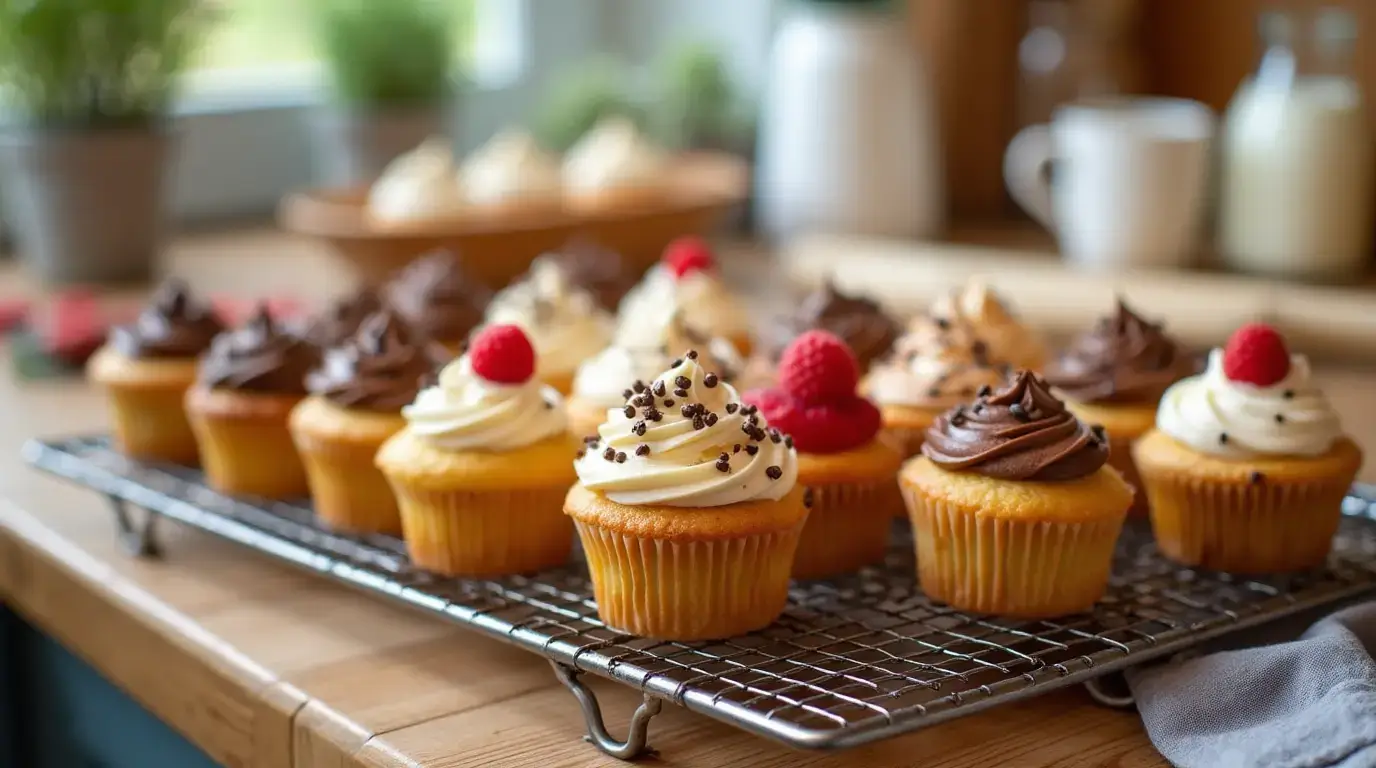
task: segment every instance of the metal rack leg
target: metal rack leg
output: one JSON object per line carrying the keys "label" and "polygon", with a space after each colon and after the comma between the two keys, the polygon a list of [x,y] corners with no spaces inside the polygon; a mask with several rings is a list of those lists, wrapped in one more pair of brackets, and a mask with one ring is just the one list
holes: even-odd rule
{"label": "metal rack leg", "polygon": [[1104,676],[1092,679],[1084,683],[1085,689],[1094,700],[1101,705],[1113,708],[1132,708],[1135,704],[1135,700],[1128,685],[1121,673],[1114,672]]}
{"label": "metal rack leg", "polygon": [[159,516],[151,511],[145,511],[141,522],[136,522],[129,510],[129,504],[124,499],[111,495],[107,498],[114,513],[119,541],[124,549],[131,555],[139,557],[158,557],[161,553],[156,537],[156,522]]}
{"label": "metal rack leg", "polygon": [[662,700],[646,694],[643,702],[633,714],[629,726],[627,739],[623,742],[613,738],[606,729],[599,703],[594,693],[578,679],[581,671],[551,660],[556,676],[573,693],[584,713],[589,732],[585,739],[607,754],[622,760],[630,760],[655,754],[648,746],[648,728],[651,719],[662,710]]}

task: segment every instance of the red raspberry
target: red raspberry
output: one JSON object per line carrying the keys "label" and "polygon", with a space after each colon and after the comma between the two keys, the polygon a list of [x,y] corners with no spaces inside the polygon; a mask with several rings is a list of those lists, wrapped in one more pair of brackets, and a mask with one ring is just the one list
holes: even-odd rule
{"label": "red raspberry", "polygon": [[1283,380],[1289,371],[1290,357],[1283,337],[1271,326],[1259,323],[1251,323],[1243,326],[1236,330],[1227,343],[1224,351],[1223,366],[1225,376],[1232,381],[1246,383],[1261,387],[1272,386]]}
{"label": "red raspberry", "polygon": [[813,330],[804,333],[795,339],[782,354],[778,369],[778,383],[789,395],[805,403],[813,403],[844,400],[854,397],[859,378],[859,368],[853,353],[841,339],[825,331]]}
{"label": "red raspberry", "polygon": [[484,329],[473,338],[468,350],[471,367],[481,377],[489,381],[502,384],[520,384],[529,380],[535,372],[535,352],[528,338],[520,328],[514,325],[494,325]]}
{"label": "red raspberry", "polygon": [[675,279],[681,279],[691,273],[701,271],[706,272],[715,270],[716,266],[715,259],[711,249],[702,239],[694,237],[682,237],[670,243],[661,259]]}
{"label": "red raspberry", "polygon": [[797,450],[804,453],[820,454],[841,452],[864,445],[873,439],[881,427],[881,416],[879,410],[867,400],[853,395],[844,399],[825,403],[805,404],[790,396],[780,388],[747,391],[743,397],[746,402],[758,406],[768,424],[791,437]]}

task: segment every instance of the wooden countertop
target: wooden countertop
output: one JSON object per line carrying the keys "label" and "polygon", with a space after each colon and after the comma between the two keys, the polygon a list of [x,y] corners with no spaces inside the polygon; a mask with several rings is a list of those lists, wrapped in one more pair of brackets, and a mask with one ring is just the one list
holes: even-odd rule
{"label": "wooden countertop", "polygon": [[[18,384],[6,375],[0,386],[0,533],[0,595],[30,621],[60,641],[221,763],[231,766],[423,766],[427,768],[494,765],[583,766],[619,764],[581,741],[585,725],[573,698],[539,657],[430,618],[393,608],[176,525],[163,526],[164,560],[134,560],[118,549],[108,511],[100,497],[23,468],[17,449],[28,436],[66,434],[102,428],[105,420],[98,397],[79,381]],[[1077,689],[1014,705],[857,750],[831,753],[796,752],[669,705],[651,724],[650,738],[662,765],[859,766],[1164,766],[1134,714],[1099,708]],[[197,287],[245,291],[255,275],[323,296],[346,282],[329,259],[307,247],[266,236],[199,239],[177,250],[176,268]],[[1376,437],[1376,411],[1361,395],[1369,376],[1331,371],[1324,375],[1334,397],[1348,412],[1353,433],[1370,446]],[[628,688],[593,681],[615,735],[621,735],[639,697]],[[0,274],[0,293],[25,290],[12,274]]]}

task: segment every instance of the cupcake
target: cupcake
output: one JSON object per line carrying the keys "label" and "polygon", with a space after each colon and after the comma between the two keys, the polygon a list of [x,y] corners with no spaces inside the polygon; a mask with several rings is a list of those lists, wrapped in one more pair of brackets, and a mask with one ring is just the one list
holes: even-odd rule
{"label": "cupcake", "polygon": [[366,203],[368,217],[374,224],[384,227],[403,227],[453,219],[463,215],[467,206],[456,180],[452,153],[445,137],[432,137],[415,149],[393,160],[370,188]]}
{"label": "cupcake", "polygon": [[633,382],[633,394],[622,407],[608,410],[605,422],[574,464],[579,480],[568,492],[564,508],[576,525],[591,573],[599,615],[608,626],[638,635],[668,640],[689,640],[727,637],[759,629],[773,622],[785,607],[791,563],[807,514],[804,489],[797,482],[797,452],[752,408],[742,404],[734,388],[701,366],[691,350],[651,383]]}
{"label": "cupcake", "polygon": [[536,349],[536,375],[542,381],[563,393],[569,393],[578,365],[606,347],[612,338],[614,317],[599,306],[593,295],[570,282],[565,272],[551,261],[535,262],[524,279],[502,290],[493,298],[486,311],[487,323],[493,325],[516,325],[524,331]]}
{"label": "cupcake", "polygon": [[375,455],[383,443],[406,426],[400,410],[414,400],[424,381],[431,377],[443,362],[401,321],[389,311],[370,315],[354,336],[325,351],[322,364],[305,378],[310,395],[292,410],[289,425],[306,471],[317,517],[333,528],[369,533],[401,534],[401,524],[396,502],[386,479],[374,464]]}
{"label": "cupcake", "polygon": [[621,117],[611,117],[600,122],[571,148],[564,159],[562,174],[566,203],[572,208],[591,213],[599,213],[638,208],[656,204],[666,197],[668,191],[665,182],[669,167],[668,158],[662,151],[648,142],[631,121]]}
{"label": "cupcake", "polygon": [[732,384],[742,368],[740,356],[726,339],[706,339],[686,325],[680,312],[664,305],[651,314],[625,318],[619,325],[611,345],[582,363],[576,373],[567,406],[572,432],[579,435],[593,434],[604,421],[608,410],[622,407],[633,394],[627,387],[627,382],[651,380],[668,367],[684,349],[698,350],[698,365],[717,372],[722,380]]}
{"label": "cupcake", "polygon": [[1256,324],[1239,328],[1223,350],[1212,350],[1205,373],[1178,381],[1162,396],[1154,430],[1137,440],[1132,452],[1150,505],[1152,525],[1160,549],[1166,556],[1187,565],[1245,574],[1294,571],[1322,565],[1340,521],[1341,504],[1362,463],[1361,450],[1341,432],[1340,419],[1322,392],[1312,383],[1307,358],[1289,353],[1281,336],[1268,326]]}
{"label": "cupcake", "polygon": [[304,333],[305,338],[322,350],[342,345],[356,334],[365,319],[382,308],[382,303],[377,293],[370,289],[362,289],[351,295],[333,302],[321,312],[309,320]]}
{"label": "cupcake", "polygon": [[913,525],[920,585],[930,598],[965,611],[1031,618],[1045,618],[1089,610],[1105,590],[1117,537],[1132,501],[1132,490],[1116,470],[1106,465],[1109,451],[1106,436],[1078,420],[1035,374],[1022,370],[1006,386],[941,415],[929,430],[920,455],[904,464],[899,479]]}
{"label": "cupcake", "polygon": [[586,238],[576,238],[552,252],[537,257],[533,263],[552,263],[562,270],[570,284],[592,293],[601,308],[609,312],[615,312],[620,302],[637,281],[639,274],[631,269],[619,253]]}
{"label": "cupcake", "polygon": [[900,334],[902,326],[883,311],[877,302],[865,297],[848,295],[840,291],[831,279],[827,279],[819,288],[802,299],[795,312],[774,322],[765,337],[766,344],[749,361],[743,378],[753,386],[767,387],[774,385],[776,369],[784,352],[797,336],[811,330],[822,330],[837,336],[853,353],[863,374],[873,363],[887,355]]}
{"label": "cupcake", "polygon": [[392,487],[400,510],[403,535],[413,564],[445,575],[492,576],[532,572],[563,564],[571,551],[573,531],[559,506],[575,476],[569,462],[579,444],[568,432],[560,395],[535,379],[535,350],[517,326],[491,326],[476,334],[467,353],[443,367],[436,385],[420,391],[414,402],[401,410],[408,425],[384,443],[375,462]]}
{"label": "cupcake", "polygon": [[[1135,314],[1120,298],[1114,317],[1101,319],[1093,330],[1081,335],[1047,367],[1045,378],[1066,401],[1068,408],[1079,418],[1089,423],[1104,425],[1110,444],[1109,463],[1121,472],[1130,484],[1138,486],[1139,480],[1131,458],[1131,445],[1154,426],[1159,398],[1171,384],[1194,372],[1195,361],[1156,325]],[[1134,510],[1145,511],[1145,497],[1139,494]]]}
{"label": "cupcake", "polygon": [[472,330],[482,323],[484,311],[492,295],[488,287],[465,271],[458,257],[447,250],[437,250],[426,254],[408,264],[383,290],[384,303],[427,339],[442,345],[455,355],[460,351]]}
{"label": "cupcake", "polygon": [[468,204],[477,212],[488,214],[544,215],[560,210],[562,203],[562,182],[559,162],[543,150],[529,134],[523,131],[507,130],[494,137],[465,161],[459,171],[459,182]]}
{"label": "cupcake", "polygon": [[792,570],[793,578],[821,578],[881,562],[886,552],[891,522],[904,508],[895,478],[904,458],[893,446],[879,439],[881,417],[878,408],[855,393],[860,374],[856,358],[842,340],[824,331],[812,330],[798,337],[782,356],[779,375],[780,387],[747,392],[744,397],[769,423],[786,434],[785,443],[796,448],[798,456],[798,482],[812,492],[812,506],[799,543]]}
{"label": "cupcake", "polygon": [[979,354],[980,348],[952,335],[929,335],[908,333],[898,339],[890,355],[876,362],[866,378],[862,390],[880,406],[883,423],[883,437],[905,457],[914,456],[919,452],[927,430],[941,414],[981,393],[1001,385],[1005,379],[1006,367],[992,365],[986,355]]}
{"label": "cupcake", "polygon": [[689,237],[679,239],[667,247],[659,264],[652,268],[621,302],[619,314],[623,322],[635,317],[662,311],[667,306],[681,310],[688,325],[701,335],[708,338],[726,338],[740,354],[748,357],[753,347],[750,316],[741,300],[727,287],[718,270],[715,258],[706,243],[699,239]]}
{"label": "cupcake", "polygon": [[92,382],[105,390],[111,411],[115,444],[125,453],[136,458],[194,465],[199,461],[196,442],[182,405],[186,390],[196,381],[198,356],[209,348],[214,338],[224,327],[208,305],[194,299],[183,282],[171,279],[162,285],[132,324],[113,327],[106,343],[88,362],[87,373]]}
{"label": "cupcake", "polygon": [[959,290],[946,294],[933,303],[927,314],[914,318],[906,333],[918,347],[926,346],[951,347],[964,346],[981,361],[994,366],[1007,365],[1014,369],[1041,370],[1047,356],[1045,343],[1041,337],[1018,320],[1007,305],[994,291],[978,281],[972,281]]}
{"label": "cupcake", "polygon": [[303,339],[279,328],[262,305],[240,329],[219,334],[201,361],[198,382],[186,392],[185,407],[199,447],[207,481],[219,491],[277,499],[304,497],[308,491],[304,467],[293,443],[288,424],[291,411],[306,395],[305,377],[318,363],[317,349]]}

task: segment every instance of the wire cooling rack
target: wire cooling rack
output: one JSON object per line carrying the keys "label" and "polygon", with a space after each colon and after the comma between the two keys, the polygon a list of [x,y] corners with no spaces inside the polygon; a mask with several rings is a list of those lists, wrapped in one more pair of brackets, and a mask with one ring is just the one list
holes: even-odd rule
{"label": "wire cooling rack", "polygon": [[[723,641],[683,643],[642,639],[607,628],[598,621],[590,583],[580,562],[532,576],[488,580],[440,578],[411,567],[401,542],[391,537],[356,537],[331,533],[315,524],[308,504],[246,501],[208,490],[197,470],[129,461],[100,437],[29,442],[24,455],[35,466],[100,492],[110,498],[124,542],[137,554],[157,554],[153,525],[159,516],[169,517],[358,588],[463,624],[548,657],[584,709],[592,742],[612,755],[629,759],[647,751],[647,725],[665,700],[755,733],[798,747],[841,748],[870,742],[1080,682],[1196,646],[1204,640],[1376,590],[1376,501],[1369,489],[1354,489],[1328,568],[1299,576],[1253,579],[1181,568],[1159,557],[1144,526],[1129,524],[1120,543],[1109,592],[1094,612],[1053,621],[1020,621],[963,613],[928,601],[916,586],[908,531],[897,529],[886,564],[845,578],[795,584],[785,614],[768,629]],[[577,678],[587,671],[636,687],[646,695],[623,742],[608,735],[595,696]],[[130,513],[130,505],[149,511],[140,523]],[[1105,689],[1090,688],[1099,700],[1112,703]]]}

